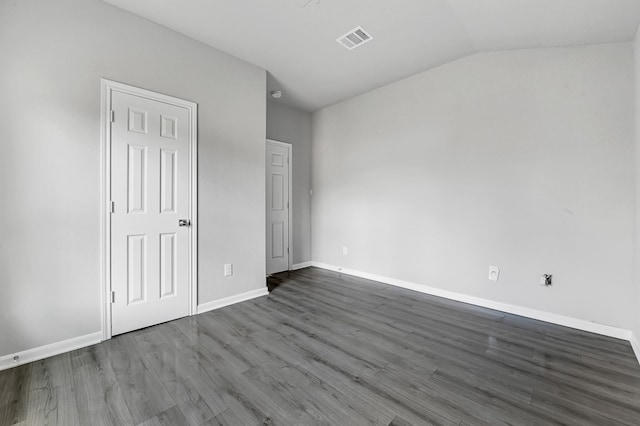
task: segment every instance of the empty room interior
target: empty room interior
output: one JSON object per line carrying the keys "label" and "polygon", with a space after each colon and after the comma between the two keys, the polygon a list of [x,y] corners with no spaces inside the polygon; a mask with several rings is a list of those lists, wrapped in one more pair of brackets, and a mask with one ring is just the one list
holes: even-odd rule
{"label": "empty room interior", "polygon": [[0,0],[0,177],[0,426],[70,425],[394,425],[640,425],[640,1],[636,0]]}

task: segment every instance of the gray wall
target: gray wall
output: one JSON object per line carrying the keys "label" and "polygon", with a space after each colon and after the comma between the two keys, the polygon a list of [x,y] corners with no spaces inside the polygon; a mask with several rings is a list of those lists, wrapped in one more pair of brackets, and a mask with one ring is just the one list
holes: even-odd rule
{"label": "gray wall", "polygon": [[[632,326],[632,273],[634,190],[633,129],[633,53],[630,44],[515,51],[476,54],[318,111],[313,116],[313,177],[312,232],[313,260],[474,296],[628,329]],[[502,268],[498,284],[487,280],[488,265]],[[539,278],[542,273],[554,274],[553,288],[540,287]],[[348,256],[342,256],[342,246],[348,246]]]}
{"label": "gray wall", "polygon": [[[2,152],[0,156],[0,224],[2,237],[0,248],[0,356],[100,330],[99,244],[100,84],[101,76],[199,103],[199,243],[200,303],[265,287],[264,163],[266,71],[96,0],[25,0],[0,2],[0,73]],[[234,262],[234,277],[223,278],[223,263]]]}
{"label": "gray wall", "polygon": [[311,188],[311,114],[273,101],[267,101],[267,121],[266,130],[267,138],[292,144],[293,158],[293,189],[292,206],[293,222],[292,226],[293,236],[293,264],[311,261],[311,198],[310,194]]}

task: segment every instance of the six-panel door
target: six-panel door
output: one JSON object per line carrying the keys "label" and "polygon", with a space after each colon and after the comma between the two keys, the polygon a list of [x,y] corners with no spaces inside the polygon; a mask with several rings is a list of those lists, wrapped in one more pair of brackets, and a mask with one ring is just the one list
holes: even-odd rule
{"label": "six-panel door", "polygon": [[115,298],[112,308],[112,335],[118,334],[186,316],[189,312],[189,241],[188,228],[178,226],[179,219],[189,219],[190,187],[189,134],[188,111],[184,108],[141,97],[114,91],[112,97],[112,109],[114,113],[111,135],[111,197],[115,207],[111,224],[111,283]]}
{"label": "six-panel door", "polygon": [[266,166],[267,174],[266,178],[267,222],[267,273],[271,274],[288,270],[289,266],[289,149],[286,145],[276,144],[268,141],[266,151]]}

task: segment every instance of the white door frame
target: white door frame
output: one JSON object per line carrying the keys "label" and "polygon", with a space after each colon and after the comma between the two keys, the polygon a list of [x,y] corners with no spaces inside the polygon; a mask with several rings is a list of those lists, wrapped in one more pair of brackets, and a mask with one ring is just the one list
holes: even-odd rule
{"label": "white door frame", "polygon": [[[269,143],[280,146],[287,149],[289,161],[288,166],[288,176],[289,174],[288,183],[289,199],[288,222],[288,233],[289,239],[288,243],[289,247],[288,264],[288,270],[292,270],[293,266],[293,242],[292,221],[293,203],[292,180],[292,164],[293,166],[292,150],[293,146],[289,143],[278,141],[270,139],[266,139],[266,143]],[[266,145],[265,147],[265,157],[266,155]],[[265,212],[266,210],[266,202],[265,204]],[[266,157],[265,162],[266,164]]]}
{"label": "white door frame", "polygon": [[190,165],[191,169],[190,180],[190,195],[189,216],[191,223],[189,230],[189,254],[190,258],[189,287],[189,315],[197,314],[197,290],[198,286],[197,267],[197,239],[198,235],[197,228],[197,157],[197,104],[188,101],[101,78],[101,140],[100,161],[101,165],[100,184],[100,261],[102,341],[112,338],[111,308],[111,158],[111,100],[113,92],[119,92],[169,104],[184,108],[188,111],[189,119],[189,127]]}

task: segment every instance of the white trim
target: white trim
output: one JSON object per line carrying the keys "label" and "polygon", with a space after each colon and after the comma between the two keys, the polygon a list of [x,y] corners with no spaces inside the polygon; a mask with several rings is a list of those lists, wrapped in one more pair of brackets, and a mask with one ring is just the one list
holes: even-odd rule
{"label": "white trim", "polygon": [[110,298],[110,293],[111,271],[109,265],[111,264],[110,257],[110,239],[111,227],[110,212],[111,208],[110,203],[110,177],[111,159],[110,152],[111,130],[110,122],[111,120],[111,99],[110,89],[106,80],[101,79],[101,114],[100,125],[101,131],[100,154],[100,275],[101,301],[100,305],[101,309],[101,326],[102,340],[108,340],[111,336],[111,311],[108,307],[107,302]]}
{"label": "white trim", "polygon": [[629,340],[639,363],[640,363],[640,343],[634,333],[630,333],[631,335]]}
{"label": "white trim", "polygon": [[[88,346],[102,342],[102,332],[97,332],[34,348],[4,356],[0,357],[0,371],[31,362],[36,361]],[[14,362],[14,356],[19,356],[19,362]]]}
{"label": "white trim", "polygon": [[[292,229],[293,219],[293,196],[292,179],[293,175],[292,171],[293,161],[293,145],[289,143],[270,139],[266,139],[266,143],[270,143],[274,145],[278,145],[282,147],[287,148],[289,161],[288,166],[288,173],[289,177],[288,182],[289,199],[288,224],[289,247],[288,260],[288,269],[293,271],[293,233]],[[266,149],[265,154],[266,156]],[[265,207],[266,209],[266,202]]]}
{"label": "white trim", "polygon": [[110,198],[111,192],[110,183],[111,157],[111,98],[114,91],[120,92],[185,108],[188,112],[190,127],[189,141],[190,151],[190,193],[189,215],[191,222],[189,233],[190,242],[189,247],[190,265],[189,282],[189,315],[194,315],[197,311],[197,290],[198,286],[197,265],[198,232],[197,207],[198,200],[197,193],[197,104],[192,102],[101,78],[101,118],[100,201],[100,264],[102,340],[111,339],[111,315],[110,302],[111,286],[110,267],[111,263],[110,252],[111,245],[110,236],[111,231]]}
{"label": "white trim", "polygon": [[423,293],[500,311],[577,329],[602,335],[630,341],[631,337],[631,331],[615,327],[548,312],[471,296],[388,277],[349,269],[314,261],[311,266],[334,271],[399,287]]}
{"label": "white trim", "polygon": [[225,298],[205,303],[197,306],[197,313],[199,314],[218,309],[231,305],[267,295],[269,294],[267,287],[262,289],[254,290]]}
{"label": "white trim", "polygon": [[314,262],[308,261],[309,262],[304,262],[292,265],[291,270],[297,270],[309,267],[314,266]]}
{"label": "white trim", "polygon": [[190,274],[190,283],[189,290],[190,294],[189,315],[194,315],[197,313],[198,295],[198,105],[192,102],[188,102],[192,108],[187,108],[189,112],[190,128],[190,150],[191,172],[190,177],[191,199],[189,215],[191,223],[190,230],[190,256],[191,262],[189,274]]}

